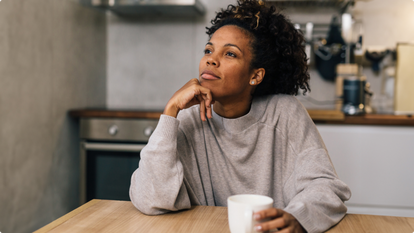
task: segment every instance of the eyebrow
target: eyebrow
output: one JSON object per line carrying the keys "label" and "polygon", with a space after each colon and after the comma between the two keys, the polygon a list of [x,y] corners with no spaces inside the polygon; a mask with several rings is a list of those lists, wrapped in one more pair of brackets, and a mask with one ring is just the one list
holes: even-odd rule
{"label": "eyebrow", "polygon": [[[225,47],[235,47],[240,50],[241,53],[242,51],[237,45],[229,43],[228,43],[223,46]],[[206,45],[212,45],[213,47],[213,43],[209,42],[208,41]]]}

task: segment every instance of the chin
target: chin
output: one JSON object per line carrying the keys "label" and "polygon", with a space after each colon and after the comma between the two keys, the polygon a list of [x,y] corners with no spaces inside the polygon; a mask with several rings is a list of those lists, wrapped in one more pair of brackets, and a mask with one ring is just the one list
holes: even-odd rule
{"label": "chin", "polygon": [[201,81],[200,84],[202,86],[209,89],[211,91],[213,98],[217,96],[218,96],[219,91],[216,84],[215,86],[213,83],[206,81]]}
{"label": "chin", "polygon": [[201,79],[200,81],[200,85],[211,90],[212,92],[214,88],[215,90],[216,88],[216,86],[218,85],[216,85],[212,82],[209,80],[205,80]]}

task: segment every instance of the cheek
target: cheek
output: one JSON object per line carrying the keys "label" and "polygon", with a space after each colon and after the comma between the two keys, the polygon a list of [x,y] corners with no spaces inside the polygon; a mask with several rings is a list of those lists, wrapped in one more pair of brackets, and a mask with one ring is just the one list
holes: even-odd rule
{"label": "cheek", "polygon": [[226,73],[228,77],[231,77],[232,82],[241,83],[248,79],[248,69],[247,69],[243,66],[239,64],[234,64],[236,65],[230,65],[226,67]]}
{"label": "cheek", "polygon": [[205,67],[206,61],[205,63],[205,58],[204,57],[200,60],[199,67],[199,73],[200,75],[202,71]]}

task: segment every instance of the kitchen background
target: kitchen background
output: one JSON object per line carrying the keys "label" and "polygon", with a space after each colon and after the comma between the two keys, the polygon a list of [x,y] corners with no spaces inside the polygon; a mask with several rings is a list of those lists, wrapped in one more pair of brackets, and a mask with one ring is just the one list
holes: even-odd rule
{"label": "kitchen background", "polygon": [[[84,7],[75,1],[37,0],[0,0],[0,211],[0,232],[29,232],[37,229],[79,206],[79,151],[78,122],[66,116],[69,109],[93,107],[148,109],[162,109],[172,94],[190,79],[198,76],[198,63],[203,54],[203,48],[208,39],[205,31],[216,10],[236,1],[230,0],[202,0],[206,10],[205,16],[188,18],[175,16],[126,18]],[[345,181],[361,188],[366,195],[360,198],[362,202],[369,202],[366,207],[374,206],[376,198],[385,195],[399,202],[384,203],[384,208],[406,210],[406,215],[413,214],[414,202],[403,194],[414,195],[414,188],[408,184],[413,174],[411,170],[414,133],[412,128],[403,127],[327,126],[318,126],[325,140],[339,175],[345,177]],[[414,41],[414,2],[410,0],[373,0],[356,3],[352,10],[355,20],[363,23],[364,47],[379,46],[394,49],[398,42]],[[359,163],[358,157],[361,153],[371,155],[365,162],[379,162],[380,177],[375,172],[368,174],[368,181],[396,183],[394,195],[382,194],[383,190],[361,185],[358,181],[366,172],[352,161]],[[309,22],[328,24],[335,11],[313,8],[309,9],[286,9],[286,13],[295,24]],[[315,69],[311,69],[311,97],[318,100],[333,100],[335,91],[335,85],[321,78]],[[381,77],[365,67],[363,72],[372,86],[373,93],[379,93],[381,88]],[[332,108],[328,105],[316,105],[305,97],[299,97],[307,108]],[[363,143],[368,137],[371,141]],[[380,149],[383,144],[387,149]],[[346,141],[350,137],[355,139]]]}

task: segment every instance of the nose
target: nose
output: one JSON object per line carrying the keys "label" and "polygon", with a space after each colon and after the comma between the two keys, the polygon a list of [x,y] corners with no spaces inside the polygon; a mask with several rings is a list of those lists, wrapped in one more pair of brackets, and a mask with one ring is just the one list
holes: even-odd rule
{"label": "nose", "polygon": [[219,66],[219,62],[218,59],[214,58],[216,57],[210,56],[207,60],[207,64],[210,65],[219,67],[217,66]]}

